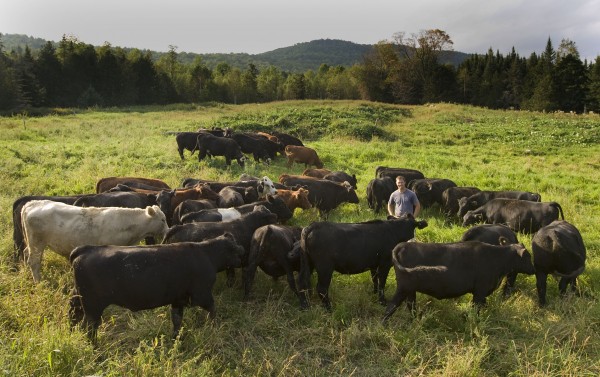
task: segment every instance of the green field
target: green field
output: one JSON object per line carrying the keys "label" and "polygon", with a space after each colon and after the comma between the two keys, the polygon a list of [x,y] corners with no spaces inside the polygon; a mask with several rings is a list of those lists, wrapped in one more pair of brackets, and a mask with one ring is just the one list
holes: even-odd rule
{"label": "green field", "polygon": [[[0,210],[0,374],[8,376],[149,376],[196,375],[357,376],[438,375],[600,376],[600,124],[600,116],[490,110],[458,105],[393,106],[361,101],[300,101],[255,105],[232,106],[215,104],[136,108],[84,110],[57,109],[45,116],[33,118],[12,117],[0,118]],[[199,162],[185,151],[186,161],[179,160],[174,137],[166,131],[189,131],[212,126],[229,126],[239,130],[281,130],[299,135],[306,145],[316,149],[327,168],[357,174],[360,205],[344,204],[330,214],[329,221],[353,222],[385,217],[368,210],[364,191],[378,164],[422,170],[426,177],[448,178],[460,185],[492,190],[514,189],[540,192],[543,201],[556,201],[563,207],[565,219],[579,228],[587,248],[587,269],[579,279],[580,294],[559,298],[556,280],[549,278],[547,308],[538,308],[534,276],[518,276],[516,294],[504,301],[498,291],[488,298],[488,305],[478,315],[470,304],[470,294],[458,299],[440,301],[418,294],[416,318],[400,308],[384,327],[380,324],[384,310],[372,293],[369,272],[353,276],[334,274],[330,292],[334,311],[326,312],[313,294],[309,311],[299,311],[299,303],[282,278],[277,282],[258,272],[252,300],[243,301],[239,272],[235,288],[225,286],[225,276],[220,276],[214,290],[217,307],[217,321],[209,322],[203,309],[186,309],[182,337],[172,341],[169,308],[134,313],[112,305],[105,312],[95,349],[80,330],[70,331],[67,316],[69,292],[74,282],[67,260],[47,250],[42,263],[42,283],[35,285],[27,268],[13,268],[12,204],[19,196],[93,193],[97,179],[110,176],[142,176],[162,179],[176,188],[185,177],[224,180],[236,179],[243,172],[276,180],[281,173],[301,174],[304,165],[287,169],[283,159],[277,159],[270,167],[249,162],[244,170],[235,163],[228,168],[221,157]],[[426,242],[449,242],[458,240],[466,228],[445,222],[437,206],[420,213],[430,226],[417,232],[417,239]],[[297,210],[290,224],[304,226],[319,220],[317,210]],[[391,271],[385,295],[390,299],[396,284]],[[529,250],[532,237],[518,235]]]}

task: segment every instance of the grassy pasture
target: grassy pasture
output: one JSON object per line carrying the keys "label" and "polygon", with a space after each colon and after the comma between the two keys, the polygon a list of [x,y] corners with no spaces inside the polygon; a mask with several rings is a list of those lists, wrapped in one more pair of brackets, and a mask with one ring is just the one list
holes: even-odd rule
{"label": "grassy pasture", "polygon": [[[440,375],[596,376],[600,374],[600,254],[600,117],[593,115],[548,114],[490,110],[458,105],[395,106],[364,102],[303,101],[235,106],[212,104],[70,112],[64,109],[40,118],[0,118],[0,213],[0,374],[10,376],[75,376],[95,374],[104,376],[223,375],[227,376],[270,375],[353,376]],[[335,274],[330,291],[334,312],[325,312],[314,295],[311,310],[301,312],[284,279],[275,282],[258,272],[252,299],[244,303],[238,277],[238,287],[227,288],[221,275],[214,290],[218,321],[208,323],[201,308],[185,311],[183,335],[175,342],[170,339],[171,325],[168,307],[136,313],[112,306],[105,311],[96,349],[80,331],[69,331],[67,312],[72,278],[67,260],[48,251],[44,255],[42,271],[43,282],[35,286],[26,268],[13,269],[12,202],[22,195],[63,195],[93,192],[98,178],[110,176],[142,176],[160,178],[175,187],[186,177],[226,180],[237,178],[242,172],[274,178],[289,171],[300,174],[304,167],[296,165],[288,171],[282,158],[269,167],[249,162],[244,170],[235,164],[227,168],[222,157],[199,163],[196,158],[179,159],[174,138],[165,131],[189,131],[214,125],[229,126],[239,129],[277,129],[293,132],[318,151],[327,168],[357,174],[360,205],[343,205],[331,213],[329,221],[352,222],[384,217],[368,210],[364,191],[378,164],[419,169],[428,177],[450,178],[460,186],[476,186],[482,189],[522,189],[541,193],[543,201],[558,201],[564,209],[565,218],[580,229],[587,247],[587,269],[578,281],[582,295],[559,298],[556,281],[549,279],[547,308],[538,308],[534,277],[518,276],[518,291],[506,301],[496,291],[478,316],[470,306],[470,295],[458,299],[439,301],[423,295],[417,295],[418,316],[399,309],[384,327],[380,323],[384,310],[371,293],[369,273],[351,276]],[[451,242],[459,239],[465,229],[455,224],[446,224],[436,206],[421,213],[430,225],[416,234],[421,242]],[[291,224],[305,226],[318,219],[316,210],[297,211]],[[396,286],[392,270],[385,293],[390,298]],[[518,235],[530,250],[531,236]]]}

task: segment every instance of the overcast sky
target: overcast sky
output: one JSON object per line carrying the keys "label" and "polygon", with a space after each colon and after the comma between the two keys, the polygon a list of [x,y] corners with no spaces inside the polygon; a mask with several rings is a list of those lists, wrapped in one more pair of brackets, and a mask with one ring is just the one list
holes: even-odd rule
{"label": "overcast sky", "polygon": [[422,30],[437,29],[445,30],[454,42],[454,50],[469,53],[485,53],[490,47],[504,54],[509,53],[513,45],[519,55],[527,57],[532,52],[542,53],[550,36],[555,50],[564,37],[575,42],[582,58],[595,59],[600,53],[600,0],[415,0],[410,2],[398,0],[135,0],[0,0],[0,32],[6,34],[24,34],[58,42],[64,34],[73,35],[83,42],[99,46],[108,41],[114,46],[167,51],[170,45],[177,46],[178,52],[212,53],[244,52],[254,54],[317,39],[339,39],[364,44],[373,44],[392,37],[395,32],[416,33]]}

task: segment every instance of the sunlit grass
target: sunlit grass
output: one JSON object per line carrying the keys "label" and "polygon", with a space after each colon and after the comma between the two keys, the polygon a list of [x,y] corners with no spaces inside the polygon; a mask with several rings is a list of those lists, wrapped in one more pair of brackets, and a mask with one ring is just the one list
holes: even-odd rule
{"label": "sunlit grass", "polygon": [[[579,116],[490,110],[459,105],[439,104],[411,107],[348,101],[294,101],[242,106],[210,104],[81,111],[60,110],[60,114],[34,118],[0,118],[0,172],[0,215],[0,371],[7,375],[64,376],[97,375],[191,375],[295,375],[301,376],[494,375],[600,375],[600,356],[598,286],[600,279],[600,117],[592,115]],[[176,341],[170,339],[171,325],[168,307],[136,313],[112,306],[106,310],[95,349],[80,330],[69,331],[67,312],[72,279],[67,261],[49,250],[44,255],[42,284],[34,285],[25,267],[13,272],[12,203],[19,196],[36,194],[62,195],[92,192],[99,177],[128,175],[158,178],[177,188],[186,177],[235,181],[241,173],[276,178],[283,173],[301,174],[305,166],[296,164],[289,170],[281,157],[270,166],[249,162],[245,168],[227,167],[220,157],[198,163],[197,154],[180,161],[174,138],[168,131],[189,131],[223,124],[242,129],[251,123],[300,134],[307,145],[317,150],[327,168],[357,174],[360,204],[343,204],[329,215],[329,221],[354,222],[386,217],[368,210],[365,188],[379,164],[417,169],[429,177],[448,178],[462,186],[476,186],[482,189],[519,189],[540,192],[543,200],[560,202],[566,218],[580,229],[587,247],[588,260],[585,273],[578,279],[582,297],[571,295],[560,299],[555,280],[548,279],[548,308],[538,309],[534,276],[518,276],[516,293],[507,300],[494,293],[479,315],[470,305],[471,296],[441,301],[418,294],[416,317],[400,308],[384,327],[380,322],[383,312],[373,292],[369,273],[351,276],[335,274],[330,289],[333,312],[325,312],[315,294],[309,311],[301,311],[284,278],[276,281],[258,272],[252,300],[243,301],[239,274],[236,288],[226,288],[224,276],[220,276],[214,289],[218,315],[215,322],[206,321],[206,312],[197,308],[185,310],[183,335]],[[465,229],[456,223],[446,223],[438,207],[433,207],[421,213],[430,225],[416,234],[422,242],[450,242],[459,240]],[[297,210],[290,224],[304,226],[319,220],[316,209]],[[364,137],[365,125],[377,126],[383,136]],[[395,289],[395,276],[391,270],[385,295],[389,298]],[[340,129],[358,131],[357,137],[341,136]],[[529,249],[532,236],[518,235]]]}

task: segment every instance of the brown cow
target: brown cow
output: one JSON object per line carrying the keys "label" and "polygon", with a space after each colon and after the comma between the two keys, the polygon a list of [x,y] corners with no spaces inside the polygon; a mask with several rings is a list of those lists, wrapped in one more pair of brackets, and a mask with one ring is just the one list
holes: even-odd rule
{"label": "brown cow", "polygon": [[308,198],[308,189],[300,188],[294,191],[292,190],[281,189],[277,189],[277,193],[276,197],[278,197],[282,199],[290,210],[293,213],[296,208],[307,209],[313,207]]}
{"label": "brown cow", "polygon": [[305,169],[302,175],[308,176],[316,178],[320,178],[322,179],[327,175],[333,172],[327,169],[321,169],[307,168],[309,169]]}
{"label": "brown cow", "polygon": [[319,158],[315,150],[307,147],[291,145],[287,145],[285,148],[285,153],[287,157],[287,164],[289,169],[292,166],[294,162],[304,163],[306,168],[311,164],[319,169],[323,168],[323,164]]}
{"label": "brown cow", "polygon": [[118,184],[122,184],[126,185],[130,187],[134,187],[146,189],[151,189],[155,188],[157,190],[167,189],[168,190],[172,188],[165,182],[158,179],[147,178],[137,177],[107,177],[99,179],[96,185],[96,193],[100,193],[105,192],[114,187]]}

